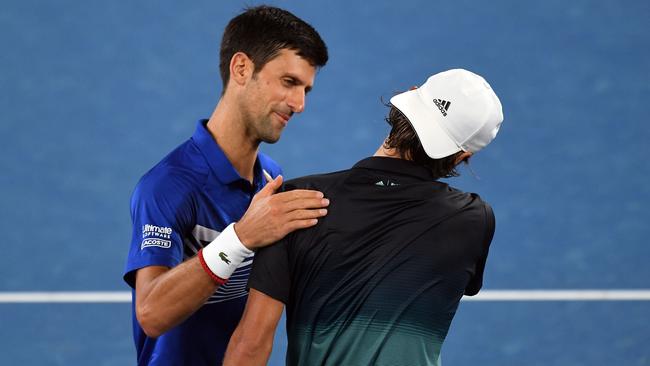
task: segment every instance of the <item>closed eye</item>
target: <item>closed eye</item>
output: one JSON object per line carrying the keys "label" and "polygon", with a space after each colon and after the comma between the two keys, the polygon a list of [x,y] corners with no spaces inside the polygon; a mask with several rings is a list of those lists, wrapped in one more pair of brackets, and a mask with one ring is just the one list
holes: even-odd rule
{"label": "closed eye", "polygon": [[293,78],[283,78],[283,84],[285,84],[285,86],[295,86],[299,84],[297,80]]}
{"label": "closed eye", "polygon": [[[305,85],[305,83],[298,79],[293,77],[284,77],[283,79],[282,77],[282,82],[285,87],[294,87],[298,86]],[[312,90],[312,86],[306,86],[305,89],[305,94],[307,94]]]}

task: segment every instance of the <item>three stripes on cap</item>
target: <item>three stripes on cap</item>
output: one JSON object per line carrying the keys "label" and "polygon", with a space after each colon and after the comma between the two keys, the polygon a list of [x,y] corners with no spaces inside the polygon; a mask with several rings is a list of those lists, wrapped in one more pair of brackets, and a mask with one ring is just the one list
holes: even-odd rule
{"label": "three stripes on cap", "polygon": [[447,112],[450,106],[451,102],[440,99],[434,99],[433,101],[434,103],[439,109],[443,115],[443,116],[447,116]]}

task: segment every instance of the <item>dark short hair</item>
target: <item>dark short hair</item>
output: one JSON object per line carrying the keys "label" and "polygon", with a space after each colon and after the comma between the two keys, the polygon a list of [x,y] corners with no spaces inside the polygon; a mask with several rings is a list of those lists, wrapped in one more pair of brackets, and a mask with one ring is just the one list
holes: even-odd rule
{"label": "dark short hair", "polygon": [[234,54],[238,52],[243,52],[253,61],[255,74],[262,69],[264,65],[276,56],[283,49],[296,50],[298,55],[315,67],[321,67],[325,65],[328,59],[328,53],[326,45],[314,28],[304,21],[287,11],[279,8],[264,5],[245,9],[245,11],[231,20],[226,27],[222,39],[220,53],[220,71],[225,92],[230,76],[230,62]]}
{"label": "dark short hair", "polygon": [[385,120],[391,126],[391,130],[383,145],[386,149],[394,149],[404,158],[412,161],[425,167],[431,171],[435,179],[460,176],[456,169],[457,165],[455,161],[462,151],[446,157],[438,159],[433,159],[427,155],[416,133],[408,119],[395,107],[390,104],[387,104],[390,110]]}

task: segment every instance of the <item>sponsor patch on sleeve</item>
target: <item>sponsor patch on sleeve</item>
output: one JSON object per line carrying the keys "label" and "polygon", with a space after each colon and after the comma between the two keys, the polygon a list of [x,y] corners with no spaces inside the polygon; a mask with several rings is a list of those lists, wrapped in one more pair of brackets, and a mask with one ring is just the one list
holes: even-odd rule
{"label": "sponsor patch on sleeve", "polygon": [[142,241],[141,246],[141,250],[147,247],[153,247],[170,248],[171,246],[171,242],[170,240],[166,240],[153,238],[147,238]]}
{"label": "sponsor patch on sleeve", "polygon": [[142,234],[143,240],[141,244],[141,250],[147,247],[171,248],[171,237],[173,230],[169,227],[163,227],[147,224],[142,226]]}

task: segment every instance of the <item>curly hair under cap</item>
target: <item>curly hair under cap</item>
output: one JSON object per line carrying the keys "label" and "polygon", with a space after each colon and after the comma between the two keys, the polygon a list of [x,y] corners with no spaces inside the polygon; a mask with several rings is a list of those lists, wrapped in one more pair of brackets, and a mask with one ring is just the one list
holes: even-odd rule
{"label": "curly hair under cap", "polygon": [[[395,107],[388,103],[387,105],[390,109],[389,113],[385,120],[391,126],[391,130],[384,142],[383,147],[387,149],[393,149],[399,153],[405,159],[410,160],[425,167],[431,171],[435,179],[444,178],[455,177],[460,175],[456,168],[457,167],[456,160],[463,152],[461,151],[452,155],[439,159],[433,159],[427,155],[416,133],[408,119]],[[468,163],[468,158],[462,162]]]}

